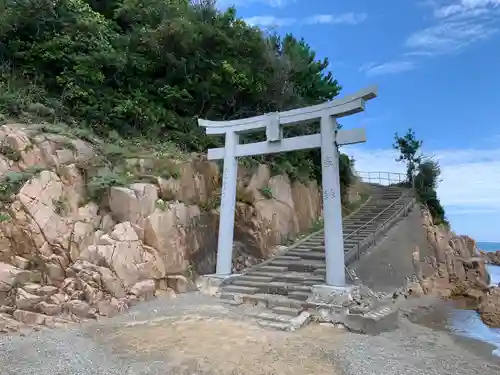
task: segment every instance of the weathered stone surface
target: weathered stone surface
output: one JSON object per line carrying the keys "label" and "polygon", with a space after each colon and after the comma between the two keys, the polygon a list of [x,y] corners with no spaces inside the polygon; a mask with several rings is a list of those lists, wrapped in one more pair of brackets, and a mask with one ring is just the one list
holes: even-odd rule
{"label": "weathered stone surface", "polygon": [[5,333],[16,332],[21,328],[21,324],[10,315],[3,313],[0,312],[0,333]]}
{"label": "weathered stone surface", "polygon": [[99,301],[96,306],[98,311],[99,315],[103,316],[112,317],[118,314],[125,312],[127,309],[127,305],[121,301],[115,298],[111,298],[105,299]]}
{"label": "weathered stone surface", "polygon": [[12,260],[12,263],[17,267],[21,269],[25,269],[29,268],[30,261],[27,259],[20,256],[14,256]]}
{"label": "weathered stone surface", "polygon": [[[142,243],[139,239],[130,222],[125,222],[116,225],[112,233],[101,237],[101,243],[105,243],[105,245],[91,245],[82,253],[81,258],[95,264],[103,265],[110,269],[115,273],[126,288],[129,288],[137,282],[150,276],[145,272],[151,269],[159,270],[158,272],[160,276],[164,276],[163,271],[163,263],[152,254],[144,249]],[[114,287],[107,285],[111,289],[117,289],[118,295],[121,295],[118,286]]]}
{"label": "weathered stone surface", "polygon": [[120,222],[128,221],[137,225],[144,218],[148,216],[154,211],[156,203],[158,199],[158,191],[157,187],[151,184],[138,183],[130,186],[130,188],[120,187],[115,187],[111,188],[109,202],[110,207],[113,217],[117,219]]}
{"label": "weathered stone surface", "polygon": [[500,266],[500,250],[497,251],[484,253],[486,258],[491,264],[495,265]]}
{"label": "weathered stone surface", "polygon": [[53,321],[52,317],[46,315],[33,312],[29,311],[20,310],[16,310],[13,314],[13,318],[18,321],[28,325],[52,325]]}
{"label": "weathered stone surface", "polygon": [[37,306],[37,308],[41,313],[52,316],[61,314],[62,310],[62,307],[58,304],[53,304],[42,301]]}
{"label": "weathered stone surface", "polygon": [[193,283],[188,280],[185,276],[179,275],[173,275],[167,277],[167,283],[168,287],[172,289],[177,293],[183,293],[187,292],[192,288],[194,287]]}
{"label": "weathered stone surface", "polygon": [[496,328],[500,328],[500,287],[495,287],[485,295],[482,296],[478,309],[482,319],[488,326]]}
{"label": "weathered stone surface", "polygon": [[9,264],[0,262],[0,292],[7,292],[11,290],[15,285],[22,285],[29,282],[33,277],[32,272],[20,269]]}
{"label": "weathered stone surface", "polygon": [[165,268],[165,273],[179,273],[185,271],[187,267],[187,261],[186,256],[188,252],[186,248],[185,233],[183,226],[187,224],[192,218],[198,216],[200,213],[198,206],[187,206],[182,203],[177,203],[163,210],[158,209],[144,220],[144,243],[149,246],[157,250]]}
{"label": "weathered stone surface", "polygon": [[36,305],[43,300],[43,297],[28,293],[28,292],[21,288],[17,288],[15,303],[17,308],[23,310],[36,310]]}
{"label": "weathered stone surface", "polygon": [[[126,161],[140,173],[153,176],[148,183],[136,183],[126,187],[114,186],[99,204],[88,201],[87,178],[111,171],[111,166],[94,167],[93,163],[100,158],[91,143],[59,134],[44,134],[41,125],[11,124],[0,126],[0,140],[20,154],[18,162],[0,154],[0,173],[27,171],[33,175],[13,194],[7,208],[11,219],[0,222],[0,303],[2,313],[15,313],[19,320],[50,326],[58,325],[57,319],[44,317],[70,312],[72,319],[92,317],[97,310],[100,315],[111,316],[125,310],[128,305],[154,296],[156,283],[163,296],[175,297],[175,291],[183,292],[191,288],[191,282],[180,274],[190,275],[188,264],[204,263],[201,269],[211,270],[214,266],[218,214],[215,205],[220,193],[221,177],[218,164],[207,161],[204,155],[191,155],[188,161],[178,162],[162,156]],[[242,178],[237,184],[252,198],[238,203],[236,232],[241,246],[235,250],[235,269],[247,267],[269,255],[269,249],[315,220],[315,212],[321,213],[315,200],[320,191],[313,185],[294,186],[285,175],[271,177],[269,167],[261,165],[256,172],[240,169]],[[203,222],[200,207],[210,208],[210,220]],[[271,189],[274,198],[262,197],[262,188]],[[32,173],[29,168],[42,167],[40,172]]]}
{"label": "weathered stone surface", "polygon": [[65,306],[69,311],[71,313],[75,315],[79,318],[88,318],[90,314],[91,310],[91,307],[87,302],[79,300],[71,300],[65,304]]}
{"label": "weathered stone surface", "polygon": [[142,300],[148,300],[154,297],[155,289],[155,284],[154,280],[150,279],[148,280],[144,280],[135,284],[130,290],[130,294],[131,294]]}

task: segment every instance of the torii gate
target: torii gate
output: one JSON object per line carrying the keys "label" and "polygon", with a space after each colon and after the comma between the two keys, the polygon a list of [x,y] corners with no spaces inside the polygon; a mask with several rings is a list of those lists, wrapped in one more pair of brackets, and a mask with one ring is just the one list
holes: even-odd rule
{"label": "torii gate", "polygon": [[[231,275],[237,179],[238,157],[275,153],[316,148],[321,147],[323,201],[326,261],[326,284],[334,286],[345,286],[344,254],[339,168],[339,157],[338,146],[366,142],[365,129],[339,130],[336,119],[363,111],[367,100],[377,97],[377,87],[372,87],[341,99],[337,99],[318,105],[281,112],[270,113],[259,116],[244,119],[225,121],[198,120],[199,126],[205,127],[207,135],[225,135],[225,148],[208,149],[208,160],[224,160],[216,272],[218,276],[227,276]],[[283,138],[283,126],[295,126],[319,118],[321,122],[319,134]],[[248,144],[239,144],[239,134],[259,131],[266,129],[267,141]]]}

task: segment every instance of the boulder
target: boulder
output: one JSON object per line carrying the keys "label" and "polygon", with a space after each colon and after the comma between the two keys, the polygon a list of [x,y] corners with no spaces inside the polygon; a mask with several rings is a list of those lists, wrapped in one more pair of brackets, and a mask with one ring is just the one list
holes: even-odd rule
{"label": "boulder", "polygon": [[186,238],[183,226],[189,223],[192,218],[198,216],[200,213],[198,206],[187,206],[182,203],[177,203],[163,210],[158,209],[144,220],[144,243],[149,246],[157,250],[165,268],[166,273],[179,273],[184,272],[187,268],[187,255],[189,250],[186,247]]}
{"label": "boulder", "polygon": [[4,313],[0,313],[0,333],[6,333],[17,332],[21,328],[21,324],[10,315]]}
{"label": "boulder", "polygon": [[28,325],[46,325],[50,326],[53,325],[53,318],[49,316],[43,314],[37,313],[31,311],[19,310],[15,310],[13,313],[13,318],[18,321]]}
{"label": "boulder", "polygon": [[482,320],[489,326],[495,328],[500,328],[500,287],[494,287],[489,292],[482,296],[478,309]]}
{"label": "boulder", "polygon": [[188,280],[185,276],[179,275],[172,275],[167,277],[167,286],[172,289],[177,293],[183,293],[187,292],[192,288],[194,288],[193,283]]}
{"label": "boulder", "polygon": [[87,302],[80,300],[71,300],[65,304],[66,309],[77,317],[80,318],[86,318],[91,317],[91,307]]}
{"label": "boulder", "polygon": [[37,309],[42,313],[51,316],[53,316],[61,314],[62,310],[62,308],[59,304],[55,304],[49,303],[42,301],[37,305]]}
{"label": "boulder", "polygon": [[15,303],[18,309],[31,311],[35,310],[38,303],[42,301],[45,297],[38,296],[27,292],[21,288],[17,288]]}
{"label": "boulder", "polygon": [[124,302],[119,300],[115,298],[104,299],[99,301],[96,306],[97,306],[98,314],[102,316],[112,317],[116,315],[124,312],[127,310],[127,306]]}
{"label": "boulder", "polygon": [[158,199],[158,188],[152,184],[138,183],[132,185],[128,188],[124,187],[113,187],[110,189],[109,204],[112,215],[117,221],[122,222],[128,221],[134,224],[138,224],[144,218],[150,215],[155,210],[156,202]]}
{"label": "boulder", "polygon": [[28,283],[36,278],[33,272],[21,269],[14,266],[6,263],[0,262],[0,292],[7,292],[11,290],[14,286],[21,285]]}
{"label": "boulder", "polygon": [[151,279],[147,280],[144,280],[137,283],[130,289],[130,294],[136,297],[141,300],[148,300],[154,297],[155,291],[155,281]]}
{"label": "boulder", "polygon": [[[125,288],[129,288],[139,281],[150,277],[147,273],[150,269],[160,270],[159,274],[164,268],[161,260],[145,250],[130,222],[124,222],[116,225],[110,235],[103,235],[100,240],[101,245],[90,245],[81,255],[81,259],[85,260],[96,265],[104,266],[113,271]],[[107,283],[107,288],[114,290],[114,296],[122,295],[118,283],[111,285],[113,281],[108,272]]]}

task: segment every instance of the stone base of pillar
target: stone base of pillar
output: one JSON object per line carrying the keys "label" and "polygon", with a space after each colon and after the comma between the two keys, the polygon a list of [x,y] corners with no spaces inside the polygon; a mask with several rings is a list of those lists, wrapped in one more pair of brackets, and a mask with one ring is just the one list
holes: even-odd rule
{"label": "stone base of pillar", "polygon": [[341,324],[351,331],[360,333],[375,334],[392,330],[397,329],[399,321],[399,310],[398,306],[394,305],[390,296],[385,298],[381,298],[365,287],[357,285],[334,286],[326,285],[316,285],[312,287],[312,295],[308,301],[315,306],[314,317],[318,322],[336,325]]}
{"label": "stone base of pillar", "polygon": [[359,299],[360,293],[360,286],[354,285],[334,286],[322,284],[323,285],[314,285],[312,288],[312,302],[331,305],[340,306],[346,306],[350,305],[353,301]]}
{"label": "stone base of pillar", "polygon": [[202,275],[197,278],[196,283],[197,288],[202,294],[212,296],[218,296],[220,291],[220,287],[226,284],[231,278],[238,276],[238,274],[223,275],[217,274],[210,274],[206,275]]}

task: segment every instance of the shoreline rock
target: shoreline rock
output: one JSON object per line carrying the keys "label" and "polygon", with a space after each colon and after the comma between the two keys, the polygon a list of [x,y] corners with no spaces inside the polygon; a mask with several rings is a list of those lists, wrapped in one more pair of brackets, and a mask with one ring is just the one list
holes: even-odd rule
{"label": "shoreline rock", "polygon": [[[405,294],[417,296],[427,294],[433,294],[445,299],[466,299],[479,314],[484,323],[491,327],[500,328],[500,287],[490,286],[490,276],[486,268],[487,259],[478,249],[474,240],[467,236],[460,236],[441,226],[435,226],[428,211],[422,209],[422,224],[427,231],[428,249],[418,249],[414,254],[414,268],[418,280],[410,283],[406,288]],[[420,253],[429,254],[429,255],[420,260]]]}

